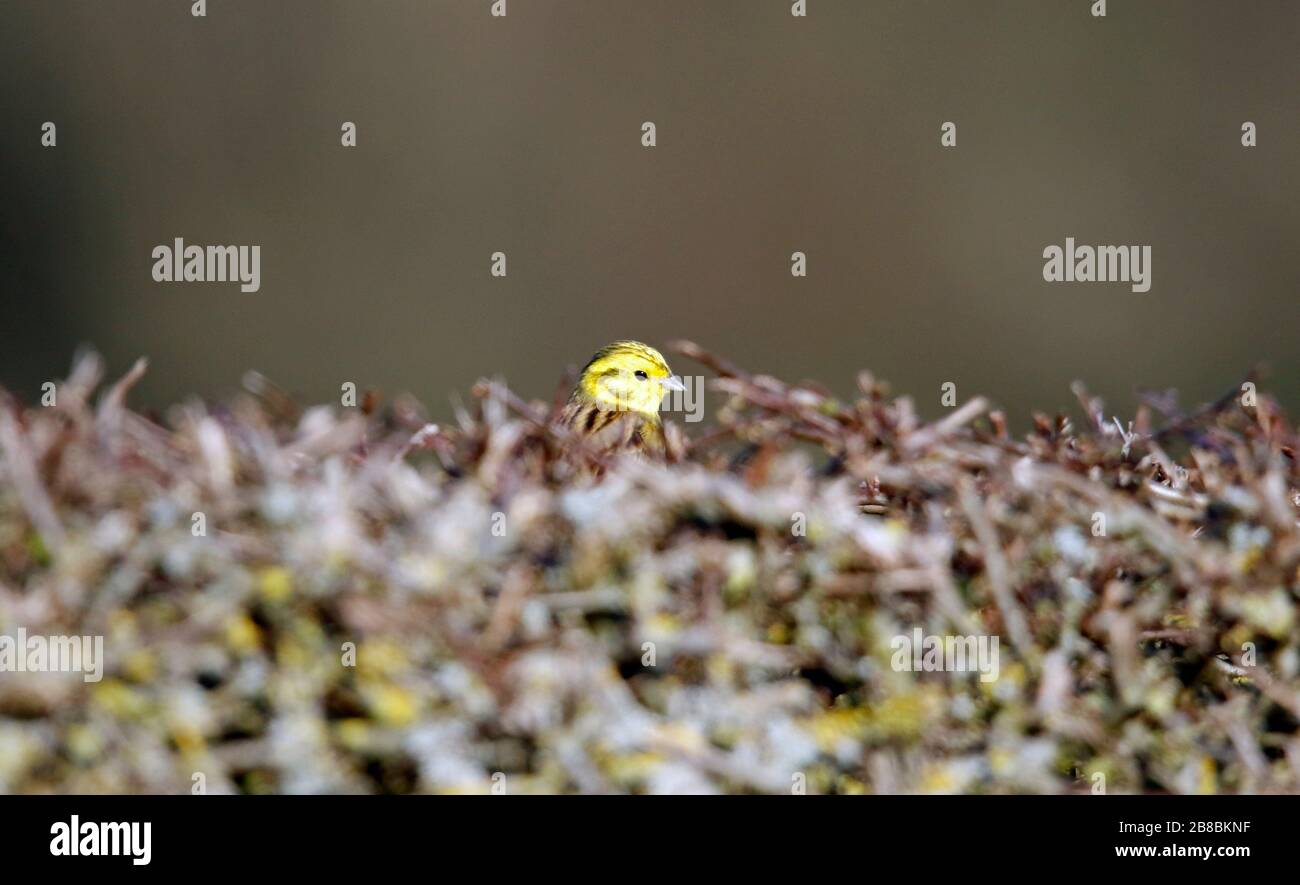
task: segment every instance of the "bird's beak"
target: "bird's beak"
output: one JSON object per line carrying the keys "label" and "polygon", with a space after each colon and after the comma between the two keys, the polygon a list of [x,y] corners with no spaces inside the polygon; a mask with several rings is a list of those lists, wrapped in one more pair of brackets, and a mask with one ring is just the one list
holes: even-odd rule
{"label": "bird's beak", "polygon": [[681,379],[675,375],[670,375],[661,379],[660,382],[667,391],[684,392],[686,389]]}

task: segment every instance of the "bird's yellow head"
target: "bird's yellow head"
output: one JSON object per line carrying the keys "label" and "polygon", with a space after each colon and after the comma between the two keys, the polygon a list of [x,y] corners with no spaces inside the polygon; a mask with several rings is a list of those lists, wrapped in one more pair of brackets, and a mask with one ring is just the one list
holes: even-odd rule
{"label": "bird's yellow head", "polygon": [[642,343],[633,341],[621,341],[607,345],[595,354],[582,372],[574,396],[594,403],[601,408],[614,411],[631,411],[656,420],[662,400],[669,391],[681,391],[685,389],[680,379],[672,373],[664,358],[657,350]]}

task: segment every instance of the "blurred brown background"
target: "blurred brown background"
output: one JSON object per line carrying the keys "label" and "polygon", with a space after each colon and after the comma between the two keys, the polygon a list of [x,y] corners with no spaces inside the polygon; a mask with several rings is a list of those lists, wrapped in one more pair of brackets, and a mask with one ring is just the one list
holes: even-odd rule
{"label": "blurred brown background", "polygon": [[[192,392],[220,396],[255,367],[306,399],[336,398],[341,382],[419,394],[438,415],[480,375],[499,373],[525,394],[548,396],[562,371],[610,339],[691,337],[751,367],[851,390],[854,371],[868,366],[936,415],[941,382],[956,381],[960,398],[988,392],[1022,424],[1030,408],[1072,406],[1069,381],[1083,377],[1119,413],[1132,407],[1136,387],[1179,387],[1186,402],[1218,395],[1260,360],[1273,369],[1266,386],[1300,412],[1298,361],[1300,9],[1294,2],[1114,2],[1103,20],[1089,15],[1090,1],[961,2],[810,0],[808,18],[792,18],[789,0],[509,0],[506,19],[489,16],[490,0],[209,0],[207,18],[192,18],[189,0],[0,0],[0,182],[0,383],[35,401],[41,381],[64,375],[78,343],[93,343],[120,373],[141,353],[153,364],[134,401],[157,406]],[[1122,284],[1045,284],[1041,251],[1069,235],[1082,243],[1152,245],[1153,287],[1143,295]],[[190,243],[262,246],[262,290],[246,295],[234,284],[155,284],[150,250],[178,236]],[[489,255],[508,253],[509,278],[490,277]],[[359,147],[340,147],[340,124],[358,123]],[[790,277],[793,250],[808,253],[809,277]],[[58,148],[39,146],[43,121],[57,122]],[[957,123],[958,148],[940,148],[940,125]],[[1259,147],[1241,147],[1240,124],[1257,123]],[[657,123],[658,147],[641,147],[640,124]]]}

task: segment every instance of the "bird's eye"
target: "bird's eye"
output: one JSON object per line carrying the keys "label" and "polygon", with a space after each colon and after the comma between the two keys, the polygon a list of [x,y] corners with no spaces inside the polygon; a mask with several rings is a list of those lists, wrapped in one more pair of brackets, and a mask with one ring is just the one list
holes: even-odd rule
{"label": "bird's eye", "polygon": [[648,380],[648,374],[643,370],[635,370],[635,377],[640,380]]}

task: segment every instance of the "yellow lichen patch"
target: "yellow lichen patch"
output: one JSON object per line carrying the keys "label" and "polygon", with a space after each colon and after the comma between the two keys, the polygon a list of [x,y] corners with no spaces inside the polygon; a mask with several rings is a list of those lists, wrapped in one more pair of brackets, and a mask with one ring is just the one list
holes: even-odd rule
{"label": "yellow lichen patch", "polygon": [[1216,762],[1210,757],[1204,755],[1199,758],[1197,767],[1198,775],[1196,790],[1198,794],[1206,795],[1217,794],[1218,790],[1218,779]]}
{"label": "yellow lichen patch", "polygon": [[125,677],[133,682],[140,683],[150,683],[158,677],[158,657],[151,649],[141,648],[129,653],[122,663],[122,672]]}
{"label": "yellow lichen patch", "polygon": [[228,646],[233,650],[240,653],[247,653],[260,649],[261,631],[247,613],[241,612],[227,619],[225,626],[225,639]]}
{"label": "yellow lichen patch", "polygon": [[171,737],[184,756],[193,757],[201,755],[206,749],[206,742],[202,734],[192,726],[180,724],[174,724],[171,733]]}
{"label": "yellow lichen patch", "polygon": [[349,750],[355,752],[363,752],[371,745],[374,728],[368,720],[361,718],[348,718],[337,722],[334,726],[334,734],[339,743]]}
{"label": "yellow lichen patch", "polygon": [[1241,601],[1241,608],[1248,622],[1271,637],[1278,639],[1284,639],[1292,633],[1295,625],[1295,608],[1286,591],[1281,588],[1276,588],[1266,593],[1246,595]]}
{"label": "yellow lichen patch", "polygon": [[1245,576],[1251,573],[1262,560],[1264,553],[1263,547],[1257,546],[1252,546],[1246,549],[1237,552],[1232,555],[1232,566],[1239,576]]}
{"label": "yellow lichen patch", "polygon": [[671,636],[680,631],[681,627],[680,621],[671,614],[664,612],[658,612],[646,621],[645,629],[648,636],[655,636],[666,637]]}
{"label": "yellow lichen patch", "polygon": [[837,793],[843,795],[867,795],[870,791],[865,783],[849,775],[841,775],[836,780],[835,784]]}
{"label": "yellow lichen patch", "polygon": [[140,717],[150,709],[149,701],[141,692],[116,679],[106,678],[94,686],[91,694],[93,703],[114,717],[126,719]]}
{"label": "yellow lichen patch", "polygon": [[129,642],[138,634],[136,613],[129,610],[116,609],[109,613],[107,620],[107,633],[116,641]]}
{"label": "yellow lichen patch", "polygon": [[1013,696],[1019,693],[1026,683],[1027,675],[1024,665],[1017,661],[1005,662],[1005,655],[1004,660],[1000,667],[999,678],[989,682],[979,680],[980,691],[988,698]]}
{"label": "yellow lichen patch", "polygon": [[486,790],[484,782],[479,780],[467,780],[459,782],[439,785],[433,792],[437,795],[452,796],[463,796],[482,795]]}
{"label": "yellow lichen patch", "polygon": [[706,668],[710,681],[717,684],[730,685],[736,678],[739,669],[736,660],[724,655],[710,655],[706,661]]}
{"label": "yellow lichen patch", "polygon": [[[941,763],[933,763],[925,767],[921,775],[918,791],[927,794],[952,794],[958,792],[965,782],[949,765]],[[994,753],[990,752],[991,762]]]}
{"label": "yellow lichen patch", "polygon": [[267,771],[255,770],[250,772],[245,776],[243,786],[244,791],[253,795],[268,795],[276,792],[276,784],[274,779]]}
{"label": "yellow lichen patch", "polygon": [[873,720],[871,712],[864,708],[832,708],[807,720],[805,724],[821,752],[834,753],[842,741],[860,741],[866,734]]}
{"label": "yellow lichen patch", "polygon": [[656,769],[663,764],[665,758],[662,754],[653,752],[635,752],[630,753],[610,755],[603,760],[603,770],[606,776],[615,782],[624,785],[631,785],[643,782],[653,775]]}
{"label": "yellow lichen patch", "polygon": [[698,729],[684,722],[673,722],[659,725],[655,729],[656,741],[664,745],[688,752],[700,751],[707,747],[708,742]]}
{"label": "yellow lichen patch", "polygon": [[307,666],[313,659],[307,647],[293,637],[283,636],[277,639],[275,647],[275,657],[277,664],[283,667],[300,668]]}
{"label": "yellow lichen patch", "polygon": [[754,555],[747,548],[735,547],[729,553],[727,559],[727,577],[724,589],[725,599],[730,604],[736,604],[742,600],[755,584],[757,576],[757,569]]}
{"label": "yellow lichen patch", "polygon": [[1162,719],[1172,714],[1176,706],[1180,691],[1180,684],[1175,680],[1161,680],[1148,691],[1144,699],[1144,707],[1152,716]]}
{"label": "yellow lichen patch", "polygon": [[1004,747],[991,747],[987,754],[989,766],[993,773],[998,776],[1004,776],[1013,773],[1016,759],[1015,754]]}
{"label": "yellow lichen patch", "polygon": [[372,683],[362,687],[362,694],[372,715],[380,722],[386,725],[401,727],[411,724],[416,718],[419,706],[416,698],[406,689],[390,683]]}
{"label": "yellow lichen patch", "polygon": [[28,535],[27,542],[27,553],[38,566],[43,567],[48,567],[51,561],[49,550],[42,536],[34,531]]}
{"label": "yellow lichen patch", "polygon": [[357,654],[357,672],[364,677],[389,678],[401,673],[410,666],[407,653],[403,647],[397,643],[381,640],[368,640],[359,644]]}
{"label": "yellow lichen patch", "polygon": [[1246,643],[1253,641],[1255,637],[1255,632],[1248,624],[1240,623],[1223,633],[1221,637],[1220,649],[1224,652],[1233,657],[1240,655]]}
{"label": "yellow lichen patch", "polygon": [[291,574],[286,568],[279,566],[272,566],[262,570],[258,577],[258,591],[262,598],[273,603],[280,603],[285,601],[293,595],[293,583]]}
{"label": "yellow lichen patch", "polygon": [[891,696],[872,708],[872,726],[874,731],[887,737],[916,739],[929,725],[942,715],[943,697],[940,688],[929,686],[918,686],[915,690]]}
{"label": "yellow lichen patch", "polygon": [[98,756],[103,750],[103,742],[98,731],[82,723],[75,723],[68,727],[65,737],[65,745],[70,756],[76,763],[88,763]]}

